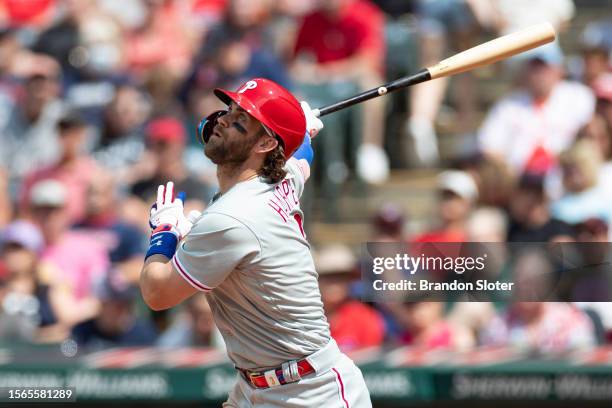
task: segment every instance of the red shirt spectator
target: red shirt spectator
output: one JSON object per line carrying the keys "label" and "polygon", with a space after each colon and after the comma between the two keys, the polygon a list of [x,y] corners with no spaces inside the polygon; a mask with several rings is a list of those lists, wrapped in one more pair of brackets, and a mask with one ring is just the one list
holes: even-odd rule
{"label": "red shirt spectator", "polygon": [[140,74],[157,67],[164,67],[174,74],[181,76],[185,74],[189,66],[193,50],[188,31],[185,27],[185,19],[176,2],[160,2],[152,6],[144,26],[128,35],[125,41],[127,62],[131,70],[136,74]]}
{"label": "red shirt spectator", "polygon": [[338,344],[344,351],[373,346],[377,346],[381,344],[384,338],[385,330],[384,322],[379,313],[370,307],[357,301],[353,300],[341,305],[335,313],[328,318],[331,334]]}
{"label": "red shirt spectator", "polygon": [[356,259],[349,248],[340,244],[333,244],[327,246],[315,253],[315,263],[319,278],[321,297],[329,324],[331,334],[343,351],[353,350],[366,347],[381,345],[385,335],[385,327],[383,319],[376,310],[351,298],[351,284],[356,277],[354,273],[356,269]]}
{"label": "red shirt spectator", "polygon": [[323,64],[348,58],[365,53],[378,69],[382,70],[384,62],[384,15],[374,4],[366,0],[345,1],[336,14],[328,13],[323,8],[305,16],[301,24],[294,49],[295,54],[304,53],[309,53],[313,55],[318,63]]}

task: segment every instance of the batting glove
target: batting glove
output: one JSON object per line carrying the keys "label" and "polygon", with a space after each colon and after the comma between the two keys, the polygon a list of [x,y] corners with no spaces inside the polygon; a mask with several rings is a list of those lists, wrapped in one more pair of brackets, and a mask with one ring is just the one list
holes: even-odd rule
{"label": "batting glove", "polygon": [[314,138],[324,126],[322,122],[315,114],[306,101],[302,101],[300,104],[305,115],[306,119],[306,128],[308,133],[311,138]]}
{"label": "batting glove", "polygon": [[159,185],[158,190],[156,203],[152,207],[150,213],[149,225],[154,231],[161,226],[169,225],[172,232],[176,233],[179,240],[189,233],[193,224],[202,214],[198,211],[191,211],[187,218],[184,214],[184,209],[183,205],[185,197],[185,193],[181,192],[174,198],[174,185],[171,181],[164,185]]}

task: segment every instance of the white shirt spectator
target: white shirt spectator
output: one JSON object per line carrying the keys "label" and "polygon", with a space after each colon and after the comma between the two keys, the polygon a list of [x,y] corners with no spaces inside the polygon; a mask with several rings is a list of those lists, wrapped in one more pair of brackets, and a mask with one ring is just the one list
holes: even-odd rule
{"label": "white shirt spectator", "polygon": [[479,132],[478,138],[480,147],[485,153],[505,158],[506,162],[516,171],[521,172],[536,148],[541,147],[555,156],[572,144],[579,129],[587,123],[593,114],[595,102],[592,92],[585,86],[575,82],[561,81],[554,89],[548,99],[541,106],[536,106],[531,96],[525,91],[517,91],[504,98],[495,105],[487,116]]}
{"label": "white shirt spectator", "polygon": [[501,34],[507,34],[545,21],[550,23],[558,29],[565,23],[572,19],[575,13],[575,6],[572,0],[492,0],[492,6],[497,8],[502,21]]}

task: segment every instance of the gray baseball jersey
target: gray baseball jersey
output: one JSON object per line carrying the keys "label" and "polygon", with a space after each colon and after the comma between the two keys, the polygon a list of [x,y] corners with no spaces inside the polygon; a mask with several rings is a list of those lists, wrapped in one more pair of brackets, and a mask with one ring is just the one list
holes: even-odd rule
{"label": "gray baseball jersey", "polygon": [[172,260],[174,267],[186,281],[199,290],[206,292],[217,325],[226,343],[229,356],[236,366],[247,369],[258,369],[278,366],[286,361],[301,358],[323,348],[330,340],[329,327],[323,311],[315,268],[302,225],[303,214],[300,208],[299,199],[303,191],[305,179],[297,162],[291,159],[286,166],[288,174],[281,183],[269,184],[258,178],[238,183],[209,206],[180,245]]}

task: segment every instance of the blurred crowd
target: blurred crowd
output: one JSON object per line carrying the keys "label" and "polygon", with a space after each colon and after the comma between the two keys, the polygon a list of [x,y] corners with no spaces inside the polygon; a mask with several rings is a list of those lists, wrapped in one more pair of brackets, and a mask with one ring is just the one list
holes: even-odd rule
{"label": "blurred crowd", "polygon": [[[412,72],[480,42],[545,20],[554,24],[563,40],[580,8],[568,0],[0,0],[0,341],[57,342],[71,337],[85,347],[145,345],[223,347],[204,296],[195,296],[177,311],[151,313],[143,304],[136,285],[148,239],[148,213],[158,185],[171,179],[187,196],[186,211],[204,208],[216,190],[215,166],[207,160],[193,135],[199,119],[222,107],[211,91],[216,87],[234,88],[252,76],[271,78],[317,108]],[[400,204],[386,203],[371,218],[371,242],[608,242],[610,236],[612,177],[612,18],[601,1],[602,20],[588,23],[566,51],[556,42],[513,58],[488,73],[511,85],[494,103],[485,105],[474,73],[436,81],[326,117],[325,128],[314,142],[316,154],[312,194],[333,203],[348,180],[358,179],[368,184],[385,183],[392,168],[417,167],[447,168],[437,178],[436,224],[413,232]],[[462,350],[485,345],[558,352],[593,346],[612,339],[612,307],[605,303],[513,303],[503,306],[487,303],[402,302],[367,304],[360,301],[359,260],[351,247],[313,243],[323,300],[333,335],[345,350],[390,344]],[[440,118],[450,117],[463,142],[443,153],[439,143]],[[547,259],[532,253],[523,262],[545,268]]]}

